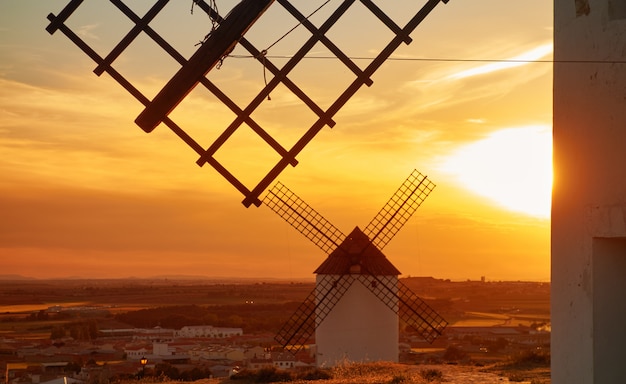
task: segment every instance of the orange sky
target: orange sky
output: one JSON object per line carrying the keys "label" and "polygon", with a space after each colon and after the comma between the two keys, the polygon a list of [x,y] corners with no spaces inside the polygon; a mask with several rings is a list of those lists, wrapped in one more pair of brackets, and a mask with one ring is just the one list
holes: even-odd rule
{"label": "orange sky", "polygon": [[[552,56],[552,3],[540,0],[519,2],[451,0],[447,5],[440,4],[412,35],[413,43],[394,52],[393,58],[444,58],[470,61],[388,60],[373,77],[374,85],[362,88],[335,117],[336,127],[326,128],[298,155],[299,165],[281,173],[280,180],[346,234],[356,225],[365,226],[415,167],[438,185],[416,214],[383,251],[405,275],[458,279],[519,280],[547,280],[549,276],[549,224],[550,132],[552,117],[552,66],[548,63],[508,63],[473,61],[486,59],[549,60]],[[99,78],[92,72],[96,65],[59,32],[51,36],[45,30],[47,13],[58,14],[67,0],[1,2],[0,9],[0,273],[42,278],[73,276],[96,278],[167,275],[308,278],[326,255],[266,207],[243,207],[242,195],[209,166],[197,167],[197,155],[162,125],[148,135],[133,123],[142,106],[106,74]],[[143,36],[113,65],[151,98],[179,67]],[[103,57],[132,25],[107,2],[87,3],[67,23]],[[170,116],[207,146],[234,116],[204,90],[196,89]],[[284,142],[294,141],[310,125],[311,117],[285,89],[277,89],[252,117]],[[151,25],[188,57],[211,25],[198,8],[190,15],[190,1],[171,3]],[[326,108],[353,78],[336,60],[307,59],[289,77]],[[357,7],[328,36],[351,57],[372,57],[391,36]],[[248,101],[263,85],[263,69],[254,59],[230,57],[208,76],[238,101]],[[239,172],[244,181],[255,182],[272,156],[254,137],[241,134],[218,157]],[[246,36],[260,46],[273,42],[295,25],[275,3]],[[276,56],[293,54],[305,33],[301,26],[267,53]],[[408,14],[406,1],[385,1],[385,11],[396,18]],[[306,14],[323,1],[293,0]],[[133,1],[140,15],[152,1]],[[228,9],[235,1],[217,0],[221,12]],[[310,55],[326,56],[328,52],[321,48]]]}

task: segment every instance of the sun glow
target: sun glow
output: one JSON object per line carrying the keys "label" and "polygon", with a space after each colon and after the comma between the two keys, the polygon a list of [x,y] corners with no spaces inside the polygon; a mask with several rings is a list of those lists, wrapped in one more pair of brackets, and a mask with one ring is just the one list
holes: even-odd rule
{"label": "sun glow", "polygon": [[493,133],[486,138],[462,147],[443,163],[443,170],[456,176],[465,187],[480,195],[491,199],[498,204],[510,210],[524,213],[533,216],[545,218],[550,216],[552,180],[552,140],[550,128],[545,126],[528,126],[501,130]]}

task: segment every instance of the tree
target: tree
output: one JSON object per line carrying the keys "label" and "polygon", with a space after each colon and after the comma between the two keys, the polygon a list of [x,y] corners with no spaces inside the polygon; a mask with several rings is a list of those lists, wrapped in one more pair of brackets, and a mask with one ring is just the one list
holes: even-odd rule
{"label": "tree", "polygon": [[210,370],[206,369],[202,369],[198,367],[195,367],[190,370],[182,373],[181,374],[180,379],[184,380],[185,381],[196,381],[201,379],[208,378],[212,375],[211,374]]}
{"label": "tree", "polygon": [[178,380],[180,377],[180,371],[175,367],[168,363],[160,363],[155,365],[154,372],[155,376],[160,377],[166,377],[172,380]]}
{"label": "tree", "polygon": [[497,352],[507,347],[509,343],[506,339],[502,337],[498,337],[495,341],[491,342],[489,346],[492,351]]}
{"label": "tree", "polygon": [[451,346],[448,346],[443,355],[443,359],[447,361],[457,361],[465,359],[467,357],[467,353],[459,348],[459,347],[453,345],[449,345]]}
{"label": "tree", "polygon": [[64,326],[60,325],[56,325],[52,327],[51,332],[50,339],[54,340],[55,339],[60,339],[65,337],[66,335],[66,330]]}
{"label": "tree", "polygon": [[65,366],[64,370],[66,373],[70,373],[72,372],[76,374],[80,373],[82,366],[77,362],[70,362]]}

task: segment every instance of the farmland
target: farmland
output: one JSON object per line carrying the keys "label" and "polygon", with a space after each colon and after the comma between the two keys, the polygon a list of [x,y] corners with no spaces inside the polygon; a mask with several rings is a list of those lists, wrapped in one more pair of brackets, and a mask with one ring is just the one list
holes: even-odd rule
{"label": "farmland", "polygon": [[[272,305],[274,311],[285,313],[279,319],[287,317],[293,310],[314,288],[314,282],[262,281],[243,281],[184,279],[122,279],[118,280],[54,280],[0,281],[0,334],[19,333],[24,337],[27,332],[38,333],[51,325],[50,321],[38,324],[36,313],[56,307],[98,310],[112,315],[151,308],[194,305],[210,308],[220,308],[221,312],[232,310],[231,315],[245,315],[266,305]],[[491,282],[471,281],[455,282],[438,278],[402,278],[404,283],[444,316],[452,326],[492,326],[549,324],[549,283],[521,282]],[[25,318],[33,321],[24,322]]]}
{"label": "farmland", "polygon": [[[19,340],[28,351],[28,345],[75,347],[88,350],[109,340],[103,331],[163,328],[178,329],[187,325],[210,325],[218,327],[237,327],[243,330],[243,339],[230,342],[276,348],[273,337],[282,325],[314,288],[313,281],[257,281],[162,278],[157,279],[83,280],[24,280],[0,281],[0,340]],[[505,366],[512,356],[530,351],[532,359],[549,357],[550,301],[548,283],[520,282],[451,281],[426,277],[408,277],[400,280],[443,316],[449,323],[447,330],[433,345],[427,344],[409,330],[401,331],[400,342],[405,346],[399,360],[409,367],[446,363],[460,364],[474,370],[476,375],[481,375],[477,367]],[[110,356],[92,356],[103,364],[132,367],[132,361],[122,360],[122,350]],[[541,379],[534,382],[549,383],[549,369],[544,362],[530,372],[523,369],[523,378],[535,373]],[[510,372],[503,368],[494,374],[520,378],[520,369]],[[7,361],[15,361],[15,355],[6,355]]]}

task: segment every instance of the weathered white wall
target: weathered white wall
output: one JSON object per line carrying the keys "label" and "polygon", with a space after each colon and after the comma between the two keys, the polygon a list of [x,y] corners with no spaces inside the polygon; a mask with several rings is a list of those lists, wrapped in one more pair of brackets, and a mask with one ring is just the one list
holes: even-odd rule
{"label": "weathered white wall", "polygon": [[[398,362],[399,344],[398,315],[395,313],[359,281],[355,281],[330,313],[316,329],[317,366],[333,366],[343,362],[388,361]],[[325,278],[337,279],[339,276],[325,275],[318,275],[317,280]],[[347,277],[356,280],[356,275]],[[397,288],[397,277],[393,288]]]}
{"label": "weathered white wall", "polygon": [[[552,222],[552,384],[626,383],[626,365],[623,360],[626,349],[626,253],[626,187],[626,65],[615,61],[626,61],[626,0],[554,0],[555,23],[554,106],[554,155],[555,177],[553,195]],[[592,63],[575,63],[566,61],[596,61]]]}

